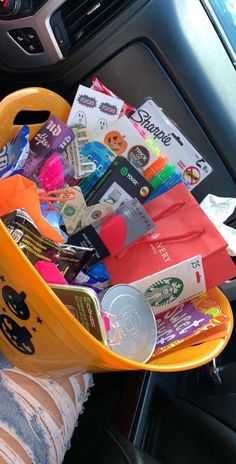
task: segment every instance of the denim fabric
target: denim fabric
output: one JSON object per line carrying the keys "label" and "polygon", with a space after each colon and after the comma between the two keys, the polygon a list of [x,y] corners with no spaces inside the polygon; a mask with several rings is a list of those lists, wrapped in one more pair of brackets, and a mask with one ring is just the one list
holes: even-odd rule
{"label": "denim fabric", "polygon": [[26,418],[24,412],[15,398],[13,393],[7,389],[1,377],[0,379],[0,396],[1,400],[0,411],[0,421],[6,424],[9,429],[13,429],[20,438],[32,451],[36,464],[49,464],[48,456],[49,454],[49,450],[45,435],[35,417],[29,423]]}
{"label": "denim fabric", "polygon": [[[92,376],[88,374],[79,374],[66,378],[70,384],[74,393],[74,399],[72,399],[59,383],[55,380],[37,377],[24,372],[17,369],[13,366],[0,354],[0,426],[14,438],[25,451],[29,458],[32,464],[61,464],[65,453],[70,445],[70,440],[77,422],[78,416],[83,410],[83,403],[88,399],[89,389],[92,385]],[[62,422],[59,425],[57,416],[54,417],[39,401],[36,394],[30,394],[22,385],[27,385],[27,379],[32,381],[44,389],[51,398],[61,415]],[[6,442],[2,438],[0,433],[1,453],[2,458],[8,462],[22,463],[22,461],[17,453],[14,454],[13,448]],[[11,376],[11,371],[22,376],[23,383],[18,381],[17,377]],[[14,455],[17,457],[13,460]]]}

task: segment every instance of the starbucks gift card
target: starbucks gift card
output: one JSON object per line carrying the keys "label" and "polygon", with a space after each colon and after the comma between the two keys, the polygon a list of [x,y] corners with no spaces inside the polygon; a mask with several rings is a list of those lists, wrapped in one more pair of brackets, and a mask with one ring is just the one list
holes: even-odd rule
{"label": "starbucks gift card", "polygon": [[105,130],[119,118],[124,102],[118,98],[112,97],[96,91],[81,85],[78,88],[67,123],[68,127],[75,126],[92,130],[97,134]]}
{"label": "starbucks gift card", "polygon": [[149,98],[135,111],[130,118],[142,129],[150,135],[160,149],[161,153],[167,157],[171,163],[173,163],[181,174],[183,180],[189,189],[191,191],[205,179],[211,173],[213,169],[205,159],[176,126],[167,116],[160,107],[159,108],[153,99]]}
{"label": "starbucks gift card", "polygon": [[165,310],[169,309],[201,293],[206,291],[204,273],[201,256],[198,255],[152,275],[131,283],[131,285],[141,291],[150,304],[154,314],[158,314]]}
{"label": "starbucks gift card", "polygon": [[116,157],[110,166],[96,184],[90,191],[86,197],[85,195],[86,202],[89,206],[101,202],[111,203],[113,206],[113,210],[115,210],[123,203],[136,197],[142,205],[154,189],[148,181],[130,164],[128,160],[122,157]]}

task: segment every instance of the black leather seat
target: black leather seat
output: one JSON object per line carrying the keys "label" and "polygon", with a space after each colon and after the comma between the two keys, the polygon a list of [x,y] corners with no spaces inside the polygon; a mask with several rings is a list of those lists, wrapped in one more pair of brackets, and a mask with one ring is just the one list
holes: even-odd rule
{"label": "black leather seat", "polygon": [[[159,411],[150,442],[151,444],[149,452],[154,456],[156,456],[165,464],[227,464],[235,464],[236,460],[236,433],[229,425],[225,425],[222,421],[217,419],[207,412],[196,406],[182,399],[178,398]],[[236,405],[234,400],[232,403],[232,414],[236,415]]]}
{"label": "black leather seat", "polygon": [[106,431],[106,435],[102,452],[100,456],[99,464],[161,464],[161,462],[157,460],[148,454],[142,451],[137,448],[125,438],[116,430],[114,428],[110,428]]}

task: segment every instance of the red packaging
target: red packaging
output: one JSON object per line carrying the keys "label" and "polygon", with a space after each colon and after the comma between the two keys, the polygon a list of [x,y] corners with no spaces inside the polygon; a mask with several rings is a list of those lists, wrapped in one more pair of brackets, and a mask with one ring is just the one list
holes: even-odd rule
{"label": "red packaging", "polygon": [[[115,94],[109,89],[95,76],[92,80],[92,84],[91,88],[96,91],[103,93],[112,97],[119,98],[116,94]],[[136,108],[133,106],[126,103],[124,103],[123,110],[121,116],[126,115],[127,115],[132,112],[134,112]]]}

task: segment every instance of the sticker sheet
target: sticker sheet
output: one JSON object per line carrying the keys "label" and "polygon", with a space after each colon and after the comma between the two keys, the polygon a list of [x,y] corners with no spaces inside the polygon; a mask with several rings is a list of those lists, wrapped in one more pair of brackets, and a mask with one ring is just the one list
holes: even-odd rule
{"label": "sticker sheet", "polygon": [[81,85],[80,85],[77,91],[72,107],[67,123],[71,127],[76,125],[82,128],[86,128],[92,130],[98,134],[106,129],[119,118],[124,103],[121,99],[109,96],[96,91]]}
{"label": "sticker sheet", "polygon": [[142,173],[148,168],[157,160],[157,156],[148,145],[129,119],[125,116],[123,116],[107,130],[102,132],[97,140],[103,143],[116,155],[121,155],[125,158]]}

